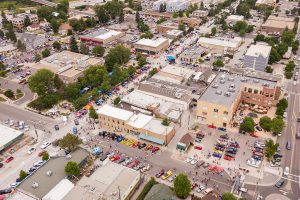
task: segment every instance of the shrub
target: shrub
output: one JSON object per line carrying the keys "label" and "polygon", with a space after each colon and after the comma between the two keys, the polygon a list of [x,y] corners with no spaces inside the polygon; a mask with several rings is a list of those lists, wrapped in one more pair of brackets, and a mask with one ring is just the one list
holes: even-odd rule
{"label": "shrub", "polygon": [[5,91],[4,94],[5,96],[9,98],[13,98],[14,96],[14,92],[10,89],[9,89]]}

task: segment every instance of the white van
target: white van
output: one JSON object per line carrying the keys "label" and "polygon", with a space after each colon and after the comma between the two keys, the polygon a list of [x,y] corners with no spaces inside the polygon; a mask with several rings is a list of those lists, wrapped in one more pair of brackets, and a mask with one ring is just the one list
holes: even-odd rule
{"label": "white van", "polygon": [[289,174],[289,167],[285,167],[283,174],[284,176],[288,176]]}
{"label": "white van", "polygon": [[247,193],[248,189],[243,187],[240,187],[239,190],[240,191],[244,193]]}

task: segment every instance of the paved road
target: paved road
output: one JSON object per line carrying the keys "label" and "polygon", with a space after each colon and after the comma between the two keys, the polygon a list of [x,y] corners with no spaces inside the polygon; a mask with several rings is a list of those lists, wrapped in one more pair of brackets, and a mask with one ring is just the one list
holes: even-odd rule
{"label": "paved road", "polygon": [[25,95],[20,99],[14,102],[14,104],[19,105],[20,105],[33,99],[34,95],[30,90],[27,85],[25,85],[19,84],[13,81],[7,79],[1,78],[0,79],[0,88],[5,89],[3,90],[12,89],[15,93],[17,89],[20,89]]}

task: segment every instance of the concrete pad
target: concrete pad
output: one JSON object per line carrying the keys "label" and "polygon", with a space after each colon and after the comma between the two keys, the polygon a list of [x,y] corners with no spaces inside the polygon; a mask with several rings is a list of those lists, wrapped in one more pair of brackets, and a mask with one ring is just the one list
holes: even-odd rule
{"label": "concrete pad", "polygon": [[268,195],[265,199],[266,200],[291,200],[289,198],[283,195],[279,194],[270,194],[272,195]]}

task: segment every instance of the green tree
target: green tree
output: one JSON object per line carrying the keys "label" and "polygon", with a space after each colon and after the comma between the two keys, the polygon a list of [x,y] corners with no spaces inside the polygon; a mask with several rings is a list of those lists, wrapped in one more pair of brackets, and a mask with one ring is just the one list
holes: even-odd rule
{"label": "green tree", "polygon": [[270,54],[268,63],[271,64],[275,63],[276,62],[280,61],[281,57],[280,55],[274,47],[272,47]]}
{"label": "green tree", "polygon": [[262,128],[266,131],[271,131],[272,126],[272,122],[271,118],[267,116],[264,116],[260,118],[259,124],[261,127]]}
{"label": "green tree", "polygon": [[17,38],[14,32],[12,27],[10,26],[8,30],[8,37],[12,42],[16,42],[17,40]]}
{"label": "green tree", "polygon": [[17,45],[16,45],[18,49],[18,50],[23,52],[26,51],[26,46],[21,40],[17,40]]}
{"label": "green tree", "polygon": [[56,41],[52,44],[52,45],[54,49],[59,50],[61,49],[61,45],[60,42]]}
{"label": "green tree", "polygon": [[28,15],[27,15],[24,20],[24,26],[26,27],[32,24]]}
{"label": "green tree", "polygon": [[214,36],[215,35],[217,31],[216,27],[213,27],[211,30],[211,35]]}
{"label": "green tree", "polygon": [[2,62],[0,62],[0,71],[6,70],[6,65]]}
{"label": "green tree", "polygon": [[186,30],[186,26],[183,24],[179,24],[178,29],[179,30],[183,31],[184,33]]}
{"label": "green tree", "polygon": [[98,45],[96,46],[92,49],[92,51],[93,55],[97,57],[102,57],[104,55],[105,51],[105,50],[102,46]]}
{"label": "green tree", "polygon": [[273,72],[273,68],[272,67],[268,65],[265,69],[266,72],[268,73],[272,73]]}
{"label": "green tree", "polygon": [[121,12],[119,18],[119,23],[125,22],[124,21],[124,14],[125,13]]}
{"label": "green tree", "polygon": [[47,161],[49,158],[49,153],[47,152],[45,152],[42,157],[43,162],[44,161]]}
{"label": "green tree", "polygon": [[55,34],[58,33],[59,28],[61,24],[58,20],[53,18],[52,20],[51,18],[50,25],[52,29]]}
{"label": "green tree", "polygon": [[139,11],[136,11],[135,18],[136,22],[139,23],[141,19],[140,16]]}
{"label": "green tree", "polygon": [[23,170],[21,170],[19,174],[19,177],[21,181],[25,179],[27,175],[27,173]]}
{"label": "green tree", "polygon": [[0,31],[0,38],[3,38],[5,34],[4,33],[1,29]]}
{"label": "green tree", "polygon": [[174,18],[178,18],[179,16],[178,12],[173,12],[172,17]]}
{"label": "green tree", "polygon": [[246,32],[245,31],[244,29],[243,29],[239,31],[239,36],[241,37],[245,37]]}
{"label": "green tree", "polygon": [[54,83],[55,78],[55,74],[52,72],[46,69],[39,69],[35,74],[30,76],[28,80],[28,85],[32,92],[36,92],[39,95],[43,95],[49,93],[53,93],[54,91],[59,89],[60,88],[55,88],[55,81]]}
{"label": "green tree", "polygon": [[288,106],[288,102],[286,98],[281,98],[283,99],[280,99],[276,106],[279,107],[281,107],[285,110]]}
{"label": "green tree", "polygon": [[93,106],[91,106],[89,110],[89,117],[95,120],[98,119],[98,115],[95,110]]}
{"label": "green tree", "polygon": [[15,95],[14,92],[10,89],[9,89],[5,91],[4,94],[5,96],[12,99],[12,97],[13,99]]}
{"label": "green tree", "polygon": [[288,51],[288,45],[286,43],[282,42],[281,43],[280,42],[276,48],[277,51],[281,57]]}
{"label": "green tree", "polygon": [[64,98],[65,98],[69,101],[73,101],[73,100],[78,98],[80,95],[80,86],[76,83],[72,83],[70,84],[69,84],[65,87],[64,92]]}
{"label": "green tree", "polygon": [[106,23],[108,22],[110,18],[105,8],[103,7],[105,6],[94,6],[94,8],[96,15],[97,16],[100,23]]}
{"label": "green tree", "polygon": [[157,21],[157,22],[155,23],[160,24],[164,22],[168,20],[167,19],[163,17],[160,17]]}
{"label": "green tree", "polygon": [[177,197],[184,199],[188,197],[191,191],[191,183],[187,176],[185,174],[181,173],[176,176],[176,177],[174,181],[174,192]]}
{"label": "green tree", "polygon": [[292,31],[286,30],[282,33],[281,41],[285,43],[289,46],[292,46],[293,40],[294,42],[295,35]]}
{"label": "green tree", "polygon": [[254,132],[254,128],[255,124],[253,119],[250,117],[245,117],[244,120],[240,125],[240,130],[250,133]]}
{"label": "green tree", "polygon": [[70,50],[71,52],[75,52],[78,53],[79,51],[78,47],[77,42],[74,36],[73,35],[70,39]]}
{"label": "green tree", "polygon": [[152,32],[148,31],[144,32],[140,37],[142,39],[143,38],[152,39],[154,36]]}
{"label": "green tree", "polygon": [[151,69],[149,73],[149,77],[151,77],[158,72],[158,69],[156,68],[152,68],[154,69]]}
{"label": "green tree", "polygon": [[285,125],[283,118],[281,116],[277,116],[277,117],[272,119],[272,124],[270,125],[272,125],[271,129],[273,133],[277,134],[281,133]]}
{"label": "green tree", "polygon": [[49,49],[45,48],[47,49],[45,49],[42,51],[42,55],[44,58],[50,56],[50,52]]}
{"label": "green tree", "polygon": [[67,175],[71,175],[78,176],[80,175],[80,168],[78,166],[76,162],[68,162],[65,168],[65,172]]}
{"label": "green tree", "polygon": [[41,59],[41,55],[37,53],[36,53],[34,58],[35,62],[39,62]]}
{"label": "green tree", "polygon": [[164,118],[161,123],[163,126],[169,126],[170,124],[170,122],[168,118]]}
{"label": "green tree", "polygon": [[221,200],[238,200],[233,194],[229,192],[226,192],[222,194]]}
{"label": "green tree", "polygon": [[118,105],[121,101],[121,98],[119,96],[115,98],[114,101],[114,105]]}
{"label": "green tree", "polygon": [[271,139],[270,139],[266,141],[265,144],[265,155],[268,161],[270,161],[271,160],[273,156],[276,152],[279,146],[279,144],[277,143],[273,143],[275,142]]}
{"label": "green tree", "polygon": [[67,133],[59,142],[59,147],[63,148],[62,149],[70,150],[71,151],[75,151],[73,150],[77,149],[78,145],[80,145],[82,142],[82,140],[76,135],[69,133]]}
{"label": "green tree", "polygon": [[224,65],[223,61],[221,59],[217,59],[217,60],[213,62],[213,66],[216,67],[223,67]]}
{"label": "green tree", "polygon": [[248,4],[246,3],[240,3],[237,7],[236,13],[239,15],[241,15],[245,17],[245,18],[249,18],[250,16],[250,8]]}
{"label": "green tree", "polygon": [[81,43],[80,46],[80,53],[83,54],[88,55],[89,53],[89,48],[85,43]]}
{"label": "green tree", "polygon": [[107,66],[107,70],[111,72],[115,64],[122,65],[126,63],[130,60],[131,53],[129,49],[121,45],[119,45],[114,48],[111,48],[108,53],[106,57],[105,58],[105,66]]}

